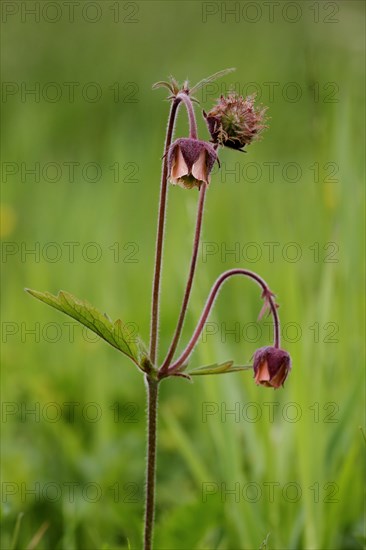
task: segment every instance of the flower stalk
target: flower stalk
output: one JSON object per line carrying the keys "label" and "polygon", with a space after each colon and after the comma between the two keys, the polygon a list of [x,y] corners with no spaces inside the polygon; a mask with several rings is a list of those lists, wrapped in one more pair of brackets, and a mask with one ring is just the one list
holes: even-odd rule
{"label": "flower stalk", "polygon": [[165,225],[166,204],[167,200],[168,166],[168,154],[172,141],[177,113],[179,105],[183,101],[187,110],[189,121],[189,126],[190,138],[197,139],[197,125],[193,106],[192,102],[187,93],[181,92],[176,95],[172,102],[169,117],[164,149],[159,208],[156,246],[155,265],[153,287],[151,322],[150,345],[150,358],[154,366],[157,359],[157,347],[159,323],[159,301],[163,248]]}
{"label": "flower stalk", "polygon": [[188,117],[189,121],[189,137],[193,139],[197,139],[198,134],[197,129],[197,124],[193,105],[188,93],[182,92],[177,95],[177,100],[183,101],[187,110]]}
{"label": "flower stalk", "polygon": [[[150,348],[150,359],[156,372],[157,351],[159,320],[159,299],[165,226],[165,220],[167,196],[168,168],[168,152],[172,142],[176,118],[180,102],[183,101],[186,107],[189,120],[189,128],[190,138],[197,139],[197,125],[192,102],[186,93],[180,93],[172,101],[169,117],[164,149],[159,208],[153,288],[151,323]],[[159,380],[151,373],[146,375],[147,394],[148,400],[147,423],[148,440],[147,446],[146,481],[146,496],[144,534],[144,550],[152,550],[155,504],[156,464],[157,430],[158,396]],[[205,192],[205,185],[203,185],[200,192],[199,211],[199,218],[197,226],[194,251],[191,263],[190,274],[184,299],[183,310],[180,316],[176,333],[176,341],[172,344],[173,354],[178,343],[193,280],[198,250],[199,237],[200,233]]]}
{"label": "flower stalk", "polygon": [[159,300],[163,247],[167,194],[167,187],[168,167],[167,152],[171,144],[173,135],[176,117],[180,99],[176,98],[171,105],[167,130],[164,149],[163,166],[162,170],[160,194],[158,221],[157,237],[156,244],[155,265],[153,287],[151,318],[150,347],[150,360],[154,366],[156,362],[159,315]]}
{"label": "flower stalk", "polygon": [[146,478],[146,493],[145,516],[144,543],[144,550],[152,550],[153,530],[154,524],[155,502],[156,467],[157,430],[158,393],[159,385],[159,381],[151,377],[146,377],[148,405],[148,414],[147,430],[148,434],[147,453]]}
{"label": "flower stalk", "polygon": [[273,295],[266,283],[260,276],[253,272],[245,269],[238,268],[226,271],[218,278],[212,287],[202,313],[190,341],[178,359],[168,368],[167,373],[169,375],[179,370],[189,357],[198,341],[216,298],[224,282],[231,277],[237,275],[243,275],[252,279],[262,288],[262,295],[270,307],[274,322],[274,346],[279,348],[280,342],[280,324],[276,305],[273,299]]}
{"label": "flower stalk", "polygon": [[161,367],[160,372],[162,373],[166,372],[173,357],[180,339],[181,334],[186,314],[194,277],[196,268],[199,245],[202,225],[204,205],[206,192],[206,185],[202,185],[200,191],[199,202],[198,206],[196,226],[190,268],[187,282],[182,305],[173,339],[165,359]]}

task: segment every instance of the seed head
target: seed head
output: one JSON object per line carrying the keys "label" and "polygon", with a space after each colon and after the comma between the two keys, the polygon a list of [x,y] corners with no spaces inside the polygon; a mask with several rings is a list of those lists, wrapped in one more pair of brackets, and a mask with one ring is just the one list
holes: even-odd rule
{"label": "seed head", "polygon": [[230,92],[226,97],[222,95],[215,106],[207,113],[203,113],[213,142],[222,146],[225,146],[242,151],[244,147],[259,138],[260,133],[267,127],[265,123],[267,119],[265,115],[267,108],[260,106],[255,108],[255,94],[246,97],[245,99],[235,92]]}

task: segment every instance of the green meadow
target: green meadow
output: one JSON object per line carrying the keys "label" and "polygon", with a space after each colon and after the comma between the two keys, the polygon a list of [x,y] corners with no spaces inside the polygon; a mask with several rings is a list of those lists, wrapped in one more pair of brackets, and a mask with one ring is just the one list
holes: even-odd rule
{"label": "green meadow", "polygon": [[[243,153],[220,149],[221,168],[216,167],[209,186],[196,276],[179,350],[188,342],[214,280],[224,270],[239,266],[259,272],[276,294],[282,329],[282,346],[291,353],[293,367],[283,390],[256,386],[251,371],[195,378],[194,383],[178,378],[162,382],[160,399],[155,546],[156,550],[293,550],[354,550],[364,548],[364,263],[364,2],[352,1],[324,2],[290,2],[108,1],[94,2],[2,2],[2,225],[2,452],[1,549],[111,550],[141,548],[145,465],[145,386],[140,371],[124,356],[67,317],[26,295],[24,287],[57,293],[60,288],[90,302],[113,319],[120,318],[148,343],[153,266],[162,155],[169,106],[164,89],[152,90],[153,83],[173,75],[181,82],[188,78],[192,84],[221,69],[234,66],[237,70],[200,91],[196,108],[201,139],[210,139],[201,113],[231,88],[243,94],[257,93],[258,103],[268,106],[268,130]],[[189,364],[193,367],[228,360],[247,365],[256,349],[272,342],[270,318],[257,320],[262,304],[257,286],[239,277],[225,284]],[[162,283],[159,357],[162,362],[174,331],[188,273],[198,195],[197,191],[170,186]],[[182,108],[175,136],[186,136],[188,125]]]}

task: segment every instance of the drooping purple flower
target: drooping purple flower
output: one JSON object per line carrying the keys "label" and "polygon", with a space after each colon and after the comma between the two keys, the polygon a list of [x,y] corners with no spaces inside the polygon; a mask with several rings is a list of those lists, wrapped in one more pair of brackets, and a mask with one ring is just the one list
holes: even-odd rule
{"label": "drooping purple flower", "polygon": [[189,189],[196,187],[200,188],[203,183],[208,185],[210,181],[210,173],[217,158],[216,152],[214,148],[210,143],[191,138],[178,138],[170,147],[168,153],[168,161],[169,179],[171,183]]}
{"label": "drooping purple flower", "polygon": [[272,387],[276,389],[283,385],[291,368],[291,359],[289,354],[284,350],[271,346],[259,348],[255,353],[253,365],[255,382],[268,387]]}

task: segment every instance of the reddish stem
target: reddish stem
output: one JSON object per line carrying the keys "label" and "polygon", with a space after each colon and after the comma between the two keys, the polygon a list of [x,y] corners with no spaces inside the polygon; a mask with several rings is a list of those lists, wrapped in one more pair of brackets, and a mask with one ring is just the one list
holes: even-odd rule
{"label": "reddish stem", "polygon": [[167,375],[171,375],[183,365],[193,350],[200,336],[218,293],[223,283],[232,276],[237,275],[244,275],[254,280],[263,289],[263,297],[268,301],[274,321],[274,346],[278,348],[280,344],[280,325],[276,305],[273,299],[271,291],[263,279],[255,273],[244,269],[239,268],[237,269],[232,269],[225,272],[217,279],[212,288],[198,323],[190,341],[185,349],[180,356],[168,369],[166,373]]}
{"label": "reddish stem", "polygon": [[167,187],[168,167],[167,152],[171,144],[177,112],[181,99],[177,97],[172,103],[170,112],[168,125],[164,149],[163,167],[162,172],[158,223],[156,247],[155,266],[153,288],[151,323],[150,346],[150,359],[155,366],[157,351],[158,326],[159,322],[159,300],[161,273],[163,246],[165,223],[166,201],[167,197]]}
{"label": "reddish stem", "polygon": [[177,95],[177,100],[178,98],[182,101],[183,101],[186,107],[189,120],[189,137],[193,139],[197,139],[198,134],[197,129],[197,125],[194,110],[193,104],[190,98],[186,93],[182,92]]}
{"label": "reddish stem", "polygon": [[167,153],[171,144],[174,130],[175,121],[179,104],[183,102],[186,107],[189,120],[190,136],[193,139],[197,139],[197,125],[192,101],[186,93],[180,92],[175,98],[171,106],[164,150],[163,168],[162,173],[157,236],[154,279],[153,286],[153,291],[151,321],[150,350],[150,358],[154,366],[157,358],[157,348],[159,321],[159,299],[161,276],[165,222],[166,204],[167,196],[168,162]]}
{"label": "reddish stem", "polygon": [[205,197],[206,189],[206,185],[202,183],[200,191],[196,225],[190,269],[182,305],[177,325],[172,342],[170,346],[169,350],[160,370],[161,373],[166,372],[173,357],[180,339],[191,291],[194,277],[197,260],[202,223]]}
{"label": "reddish stem", "polygon": [[148,406],[148,410],[147,414],[148,420],[148,435],[147,454],[146,477],[146,494],[145,517],[144,540],[144,550],[152,550],[155,504],[155,492],[156,470],[157,426],[158,394],[158,388],[159,382],[151,378],[147,378]]}

